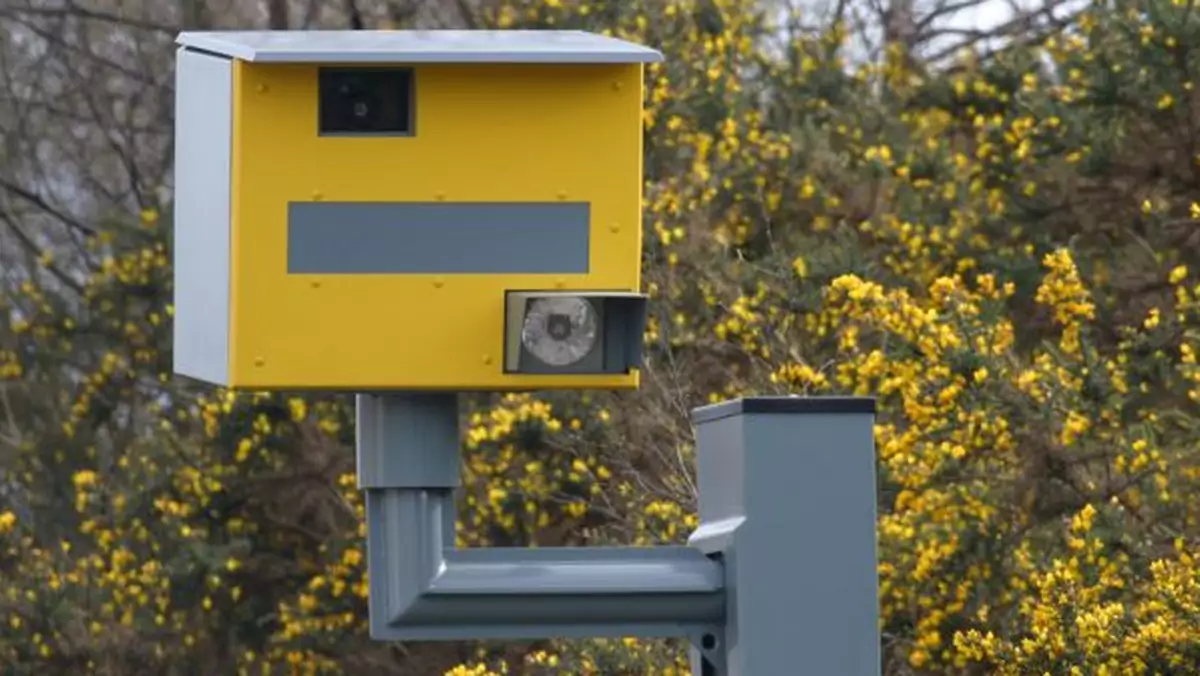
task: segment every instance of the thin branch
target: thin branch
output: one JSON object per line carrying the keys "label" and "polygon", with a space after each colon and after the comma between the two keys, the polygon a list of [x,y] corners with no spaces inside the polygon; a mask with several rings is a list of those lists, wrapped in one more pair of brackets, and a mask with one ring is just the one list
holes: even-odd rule
{"label": "thin branch", "polygon": [[268,0],[268,27],[273,30],[286,30],[289,25],[289,16],[287,0]]}
{"label": "thin branch", "polygon": [[478,18],[473,10],[469,5],[468,0],[455,0],[456,7],[459,14],[467,29],[475,29],[479,27]]}
{"label": "thin branch", "polygon": [[6,421],[9,427],[11,436],[5,438],[5,442],[15,449],[20,449],[23,442],[23,436],[20,428],[17,424],[16,419],[7,390],[7,384],[0,384],[0,402],[3,406]]}
{"label": "thin branch", "polygon": [[308,1],[302,13],[300,24],[300,29],[308,29],[312,27],[316,17],[316,13],[318,4],[318,0],[308,0]]}
{"label": "thin branch", "polygon": [[[17,239],[31,255],[36,256],[40,259],[45,258],[46,252],[7,214],[0,213],[0,220],[6,224]],[[83,296],[83,288],[68,276],[67,273],[51,262],[43,265],[56,279],[79,295]]]}
{"label": "thin branch", "polygon": [[94,236],[98,234],[95,229],[82,223],[77,219],[53,207],[44,199],[38,195],[10,182],[6,179],[0,178],[0,187],[12,195],[47,213],[67,226],[90,236]]}
{"label": "thin branch", "polygon": [[833,25],[838,26],[844,29],[845,25],[845,13],[850,0],[838,0],[834,11],[833,20]]}
{"label": "thin branch", "polygon": [[[112,134],[103,132],[104,128],[110,126],[115,129],[118,125],[114,118],[109,124],[96,101],[96,92],[86,88],[80,95],[91,115],[94,124],[100,127],[100,132],[109,148],[119,159],[122,166],[125,170],[130,192],[134,195],[135,200],[138,204],[139,209],[144,206],[140,189],[140,173],[134,159]],[[96,187],[106,195],[113,204],[121,204],[123,195],[112,195],[106,186],[101,186],[98,180]],[[134,94],[127,103],[132,110],[137,98]],[[130,119],[134,116],[131,110],[128,116]],[[76,73],[82,77],[83,73]]]}
{"label": "thin branch", "polygon": [[140,19],[110,14],[87,9],[74,5],[63,7],[29,7],[11,8],[0,10],[0,17],[22,15],[60,19],[75,18],[96,21],[122,27],[129,27],[166,34],[172,37],[178,32],[178,28]]}
{"label": "thin branch", "polygon": [[[84,56],[101,65],[111,69],[137,82],[153,86],[159,84],[146,78],[146,76],[134,70],[84,49],[64,39],[54,36],[35,24],[15,17],[10,17],[11,21],[23,27],[52,46]],[[55,53],[55,49],[47,49],[46,54]]]}
{"label": "thin branch", "polygon": [[358,4],[357,0],[345,0],[346,10],[348,18],[348,22],[350,30],[363,30],[365,27],[363,14]]}
{"label": "thin branch", "polygon": [[965,9],[969,9],[988,2],[988,0],[961,0],[948,4],[944,1],[917,22],[917,30],[920,35],[938,19]]}
{"label": "thin branch", "polygon": [[[926,62],[933,63],[941,60],[961,50],[986,40],[1010,36],[1019,33],[1027,33],[1022,38],[1013,40],[1009,44],[986,53],[982,58],[990,58],[1013,47],[1036,43],[1052,33],[1062,30],[1073,22],[1084,10],[1079,10],[1061,19],[1054,19],[1053,11],[1065,4],[1066,0],[1053,0],[1036,12],[1016,18],[988,31],[969,29],[940,29],[921,36],[924,40],[943,35],[961,35],[967,38],[925,58]],[[1032,23],[1043,16],[1050,19],[1040,30],[1034,30]]]}

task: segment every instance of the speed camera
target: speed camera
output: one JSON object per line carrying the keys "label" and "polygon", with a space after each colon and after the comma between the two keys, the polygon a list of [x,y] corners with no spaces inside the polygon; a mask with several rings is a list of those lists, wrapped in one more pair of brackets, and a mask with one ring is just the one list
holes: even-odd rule
{"label": "speed camera", "polygon": [[175,373],[236,389],[429,390],[629,389],[638,386],[645,301],[639,296],[642,244],[643,68],[662,57],[654,50],[615,38],[576,31],[471,31],[218,31],[181,33],[177,55],[175,211]]}

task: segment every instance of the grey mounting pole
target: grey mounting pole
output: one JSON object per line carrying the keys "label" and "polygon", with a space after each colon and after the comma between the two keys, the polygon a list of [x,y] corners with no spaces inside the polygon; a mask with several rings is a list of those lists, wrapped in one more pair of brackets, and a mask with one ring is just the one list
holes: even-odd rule
{"label": "grey mounting pole", "polygon": [[720,631],[724,616],[723,572],[720,565],[692,547],[516,548],[455,549],[454,491],[460,484],[457,398],[454,394],[360,394],[357,399],[358,451],[358,485],[366,494],[370,634],[377,640],[535,639],[565,637],[685,637],[700,645]]}
{"label": "grey mounting pole", "polygon": [[691,641],[694,676],[777,676],[781,674],[871,676],[880,675],[875,537],[874,400],[862,398],[747,398],[695,410],[700,486],[700,525],[687,547],[515,548],[455,549],[454,491],[460,484],[457,397],[452,394],[392,394],[358,396],[358,485],[366,492],[370,634],[377,640],[533,639],[571,637],[685,637]]}
{"label": "grey mounting pole", "polygon": [[724,632],[723,669],[704,664],[706,658],[693,652],[693,668],[696,676],[772,676],[782,674],[856,676],[877,676],[881,673],[876,542],[876,481],[873,431],[875,404],[871,398],[766,397],[741,399],[695,410],[700,500],[700,525],[688,542],[724,563],[727,604]]}

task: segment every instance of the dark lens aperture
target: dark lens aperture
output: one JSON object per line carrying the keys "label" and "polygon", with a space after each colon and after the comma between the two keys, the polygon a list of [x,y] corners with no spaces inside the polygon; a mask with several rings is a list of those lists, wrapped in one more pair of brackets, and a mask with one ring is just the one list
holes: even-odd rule
{"label": "dark lens aperture", "polygon": [[326,68],[320,70],[319,81],[320,111],[320,132],[324,134],[352,133],[403,134],[411,133],[412,109],[411,71],[404,69],[384,69]]}
{"label": "dark lens aperture", "polygon": [[564,314],[559,314],[550,314],[547,319],[547,332],[554,340],[566,340],[571,336],[572,330],[570,317]]}

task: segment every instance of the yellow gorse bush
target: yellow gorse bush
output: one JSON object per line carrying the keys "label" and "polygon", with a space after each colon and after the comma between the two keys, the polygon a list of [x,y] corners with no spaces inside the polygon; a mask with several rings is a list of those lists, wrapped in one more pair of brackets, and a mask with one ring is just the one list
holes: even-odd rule
{"label": "yellow gorse bush", "polygon": [[[480,26],[585,28],[653,44],[668,56],[646,75],[645,286],[652,299],[643,389],[635,395],[564,393],[465,397],[459,547],[679,543],[697,526],[688,408],[711,401],[755,393],[862,394],[878,397],[880,605],[887,674],[1200,674],[1200,363],[1200,264],[1193,232],[1200,216],[1193,55],[1184,48],[1200,39],[1200,18],[1187,3],[1148,1],[1085,8],[1062,32],[988,58],[966,55],[945,72],[925,68],[893,46],[877,64],[850,61],[845,26],[805,33],[754,0],[507,0],[481,13]],[[363,500],[353,474],[353,403],[344,397],[225,392],[191,387],[170,377],[169,208],[147,208],[128,216],[138,227],[101,232],[86,244],[96,264],[76,301],[54,283],[52,256],[0,297],[0,627],[0,662],[10,673],[400,673],[457,676],[690,673],[679,644],[628,638],[459,647],[408,645],[394,650],[367,640]]]}

